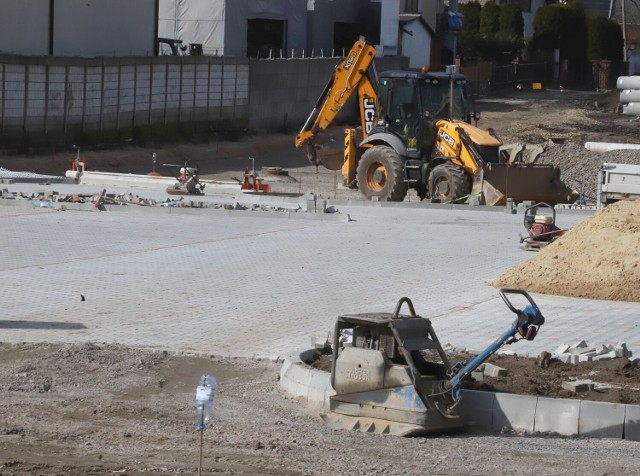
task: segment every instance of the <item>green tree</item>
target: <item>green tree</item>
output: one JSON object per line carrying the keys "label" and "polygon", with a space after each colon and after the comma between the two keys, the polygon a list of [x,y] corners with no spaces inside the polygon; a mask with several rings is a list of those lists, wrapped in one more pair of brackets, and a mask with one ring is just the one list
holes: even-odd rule
{"label": "green tree", "polygon": [[618,23],[603,16],[587,19],[588,41],[587,54],[588,60],[609,60],[619,62],[623,60],[623,55],[624,41],[621,27]]}
{"label": "green tree", "polygon": [[512,0],[512,1],[501,6],[499,18],[499,32],[502,36],[510,38],[523,38],[524,34],[524,21],[520,4]]}
{"label": "green tree", "polygon": [[587,25],[585,13],[580,4],[576,3],[554,4],[540,7],[536,12],[533,23],[534,33],[532,47],[550,50],[559,49],[562,58],[572,61],[582,61],[586,60],[587,44]]}
{"label": "green tree", "polygon": [[534,33],[532,41],[536,48],[552,50],[560,47],[561,42],[560,38],[562,29],[564,26],[564,18],[563,11],[560,5],[553,4],[551,5],[545,5],[538,8],[535,14],[533,23]]}
{"label": "green tree", "polygon": [[587,51],[588,37],[586,16],[583,7],[578,3],[571,3],[564,5],[565,15],[565,27],[562,32],[561,39],[561,55],[570,61],[585,61],[587,57]]}
{"label": "green tree", "polygon": [[489,0],[481,9],[479,27],[480,34],[485,36],[490,37],[498,33],[500,25],[499,21],[500,13],[500,6],[497,5],[494,0]]}
{"label": "green tree", "polygon": [[459,5],[459,10],[463,16],[463,21],[461,33],[463,35],[473,35],[479,33],[481,6],[478,1],[473,1],[471,2]]}

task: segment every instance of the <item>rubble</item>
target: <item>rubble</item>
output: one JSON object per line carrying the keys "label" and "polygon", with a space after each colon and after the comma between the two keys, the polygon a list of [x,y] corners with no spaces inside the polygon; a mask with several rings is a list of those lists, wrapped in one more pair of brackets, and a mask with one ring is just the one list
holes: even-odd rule
{"label": "rubble", "polygon": [[568,345],[564,344],[559,346],[551,355],[551,357],[566,363],[577,364],[581,362],[600,361],[618,358],[632,358],[632,352],[627,349],[627,345],[623,342],[619,342],[615,344],[602,344],[595,346],[590,346],[586,341],[582,340],[572,345]]}
{"label": "rubble", "polygon": [[595,385],[591,380],[578,380],[574,381],[562,382],[562,388],[569,391],[576,393],[587,392],[593,390]]}

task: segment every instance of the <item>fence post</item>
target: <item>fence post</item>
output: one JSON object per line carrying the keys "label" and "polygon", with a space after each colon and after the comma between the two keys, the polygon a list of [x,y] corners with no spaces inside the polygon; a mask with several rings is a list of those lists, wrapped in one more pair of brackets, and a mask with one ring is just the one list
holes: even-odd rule
{"label": "fence post", "polygon": [[86,63],[83,67],[83,89],[82,108],[81,125],[81,129],[84,134],[85,131],[85,126],[86,104],[87,99],[86,97],[87,89],[87,67]]}
{"label": "fence post", "polygon": [[44,97],[44,133],[46,138],[48,135],[48,123],[49,101],[49,86],[50,66],[48,62],[45,66],[45,74]]}
{"label": "fence post", "polygon": [[27,119],[28,101],[28,95],[30,83],[29,74],[30,69],[28,63],[25,67],[24,87],[23,102],[23,115],[22,128],[24,136],[25,142],[27,137],[26,123]]}

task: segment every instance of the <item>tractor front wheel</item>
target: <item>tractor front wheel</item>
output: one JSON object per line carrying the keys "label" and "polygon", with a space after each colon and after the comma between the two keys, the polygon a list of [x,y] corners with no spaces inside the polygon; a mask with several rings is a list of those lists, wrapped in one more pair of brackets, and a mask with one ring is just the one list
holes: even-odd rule
{"label": "tractor front wheel", "polygon": [[447,162],[435,167],[430,174],[429,183],[429,189],[431,198],[444,202],[453,202],[469,194],[469,180],[462,168],[450,162]]}

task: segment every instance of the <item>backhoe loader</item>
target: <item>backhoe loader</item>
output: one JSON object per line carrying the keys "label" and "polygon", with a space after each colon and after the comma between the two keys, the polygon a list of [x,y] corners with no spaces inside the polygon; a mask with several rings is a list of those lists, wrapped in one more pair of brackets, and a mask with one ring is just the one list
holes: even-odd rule
{"label": "backhoe loader", "polygon": [[542,150],[539,146],[529,147],[520,144],[504,145],[491,128],[484,130],[470,124],[474,119],[477,126],[480,115],[470,110],[466,94],[466,77],[456,73],[413,71],[390,71],[377,75],[374,65],[375,47],[361,37],[353,46],[349,53],[337,66],[296,139],[296,147],[303,151],[313,165],[336,169],[330,158],[324,157],[316,141],[317,135],[328,128],[352,94],[357,91],[361,125],[360,129],[350,128],[345,129],[344,153],[339,161],[345,186],[359,189],[366,198],[384,201],[403,201],[410,187],[415,189],[419,197],[437,202],[503,205],[509,197],[515,202],[526,200],[543,201],[550,204],[571,203],[577,197],[560,179],[558,167],[534,163]]}

